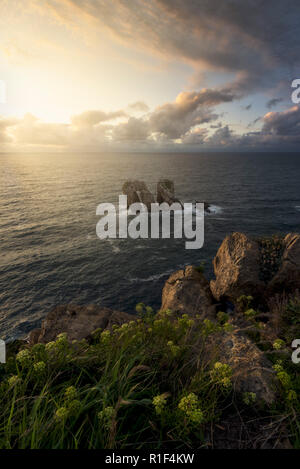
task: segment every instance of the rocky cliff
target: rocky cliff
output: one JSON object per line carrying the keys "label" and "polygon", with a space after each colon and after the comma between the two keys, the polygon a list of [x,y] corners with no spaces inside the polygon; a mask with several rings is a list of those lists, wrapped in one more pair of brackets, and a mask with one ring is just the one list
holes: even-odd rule
{"label": "rocky cliff", "polygon": [[[80,435],[80,446],[91,447],[90,432],[95,436],[92,447],[117,448],[121,441],[135,441],[137,446],[157,441],[156,449],[163,443],[186,442],[184,447],[229,448],[288,448],[300,441],[296,423],[300,416],[298,367],[291,362],[292,340],[300,337],[300,260],[300,235],[291,233],[286,236],[255,239],[241,233],[232,233],[224,239],[213,262],[215,277],[210,283],[205,277],[202,266],[187,266],[173,273],[165,283],[162,293],[161,308],[156,312],[142,304],[137,305],[137,314],[130,314],[95,305],[81,306],[71,304],[58,306],[48,313],[39,329],[32,331],[27,342],[19,342],[9,349],[7,366],[2,370],[0,415],[7,415],[14,425],[9,444],[26,448],[37,433],[40,438],[35,447],[48,447],[51,437],[56,448],[58,444],[56,426],[63,420]],[[12,416],[10,393],[13,389],[17,393],[16,408]],[[173,187],[167,184],[166,193],[160,188],[161,197],[173,197]],[[19,433],[19,428],[24,428],[24,415],[35,416],[34,426],[30,418],[26,419],[27,431]],[[8,442],[5,424],[0,431],[0,441]],[[45,415],[50,434],[30,430],[45,427]],[[66,431],[63,448],[73,440]],[[132,418],[137,420],[137,431],[132,432]],[[98,435],[109,435],[107,440],[99,442]],[[139,194],[147,192],[143,183],[139,188]],[[36,412],[37,401],[43,410]],[[73,397],[71,405],[68,399],[70,392]]]}
{"label": "rocky cliff", "polygon": [[[271,340],[277,337],[274,324],[280,322],[280,318],[275,313],[270,317],[267,306],[279,295],[286,295],[297,292],[300,285],[300,236],[296,234],[288,234],[285,238],[281,239],[275,237],[263,240],[253,239],[242,233],[233,233],[225,238],[213,261],[215,279],[209,283],[201,271],[192,266],[188,266],[172,274],[166,282],[162,294],[161,312],[171,310],[177,317],[183,314],[217,323],[220,313],[225,315],[224,309],[230,300],[229,322],[231,326],[227,333],[220,335],[217,343],[206,345],[208,353],[214,354],[217,347],[223,358],[232,366],[235,389],[237,393],[252,392],[261,400],[269,404],[274,400],[276,386],[274,373],[270,363],[261,349],[245,332],[256,328],[258,323],[249,323],[242,306],[243,298],[249,298],[244,301],[264,307],[257,315],[264,318],[262,335],[264,340]],[[80,340],[88,337],[96,329],[109,329],[115,324],[119,325],[133,319],[132,315],[93,305],[87,306],[66,305],[57,307],[47,315],[40,329],[32,331],[29,337],[29,344],[44,343],[54,340],[59,333],[65,332],[70,340]],[[160,201],[165,197],[163,189],[165,183],[160,183],[159,187]],[[141,182],[140,193],[145,194],[147,189]],[[173,187],[167,186],[168,197],[173,194]],[[130,184],[126,190],[129,195],[134,192]]]}

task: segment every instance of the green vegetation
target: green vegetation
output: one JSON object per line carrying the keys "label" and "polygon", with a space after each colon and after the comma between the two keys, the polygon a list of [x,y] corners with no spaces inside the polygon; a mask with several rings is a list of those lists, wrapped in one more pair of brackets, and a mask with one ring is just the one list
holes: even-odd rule
{"label": "green vegetation", "polygon": [[157,449],[169,447],[175,449],[208,447],[211,428],[226,416],[238,413],[252,412],[256,415],[278,418],[284,415],[288,423],[291,419],[291,431],[293,443],[299,446],[300,438],[299,424],[293,418],[300,413],[299,402],[300,380],[295,370],[285,368],[285,362],[275,363],[281,389],[278,404],[269,409],[258,406],[254,392],[238,397],[233,392],[231,367],[222,361],[222,351],[215,346],[214,354],[207,354],[207,344],[217,344],[220,336],[230,330],[226,313],[220,314],[218,324],[185,315],[175,318],[169,310],[154,316],[153,310],[140,303],[137,307],[138,319],[109,330],[96,330],[89,341],[68,342],[65,334],[60,334],[55,342],[27,347],[9,357],[7,364],[0,366],[0,448],[112,448]]}
{"label": "green vegetation", "polygon": [[262,281],[268,283],[277,272],[281,264],[282,255],[284,250],[283,240],[282,236],[274,235],[273,236],[259,239],[259,243],[261,256],[260,271],[260,277]]}
{"label": "green vegetation", "polygon": [[195,270],[200,273],[204,273],[205,269],[205,261],[202,261],[199,266],[197,266],[196,265]]}

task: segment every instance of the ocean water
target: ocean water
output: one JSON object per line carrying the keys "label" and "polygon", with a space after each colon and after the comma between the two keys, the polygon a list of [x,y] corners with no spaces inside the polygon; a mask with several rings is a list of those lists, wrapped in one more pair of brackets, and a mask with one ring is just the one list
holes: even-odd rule
{"label": "ocean water", "polygon": [[[211,262],[223,238],[232,231],[242,231],[252,235],[266,235],[300,230],[300,154],[261,153],[249,154],[213,154],[26,154],[0,154],[0,230],[1,250],[0,273],[0,338],[9,340],[27,335],[55,305],[71,302],[81,304],[96,303],[133,313],[136,303],[141,301],[155,308],[160,306],[162,286],[170,273],[187,264],[199,264],[205,260],[207,277],[212,277]],[[201,250],[185,250],[184,240],[98,240],[95,230],[97,221],[96,208],[99,203],[106,202],[116,203],[123,184],[127,179],[143,179],[153,191],[157,182],[162,177],[174,180],[177,195],[183,202],[206,201],[216,206],[215,213],[205,216],[205,244]]]}

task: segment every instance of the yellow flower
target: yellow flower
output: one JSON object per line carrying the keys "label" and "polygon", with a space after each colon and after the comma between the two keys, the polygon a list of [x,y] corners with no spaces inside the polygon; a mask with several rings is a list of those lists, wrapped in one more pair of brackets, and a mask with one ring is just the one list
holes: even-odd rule
{"label": "yellow flower", "polygon": [[276,339],[273,344],[273,348],[276,350],[280,350],[281,349],[285,346],[285,342],[281,339]]}
{"label": "yellow flower", "polygon": [[199,424],[203,423],[204,419],[204,414],[200,407],[199,406],[198,397],[193,393],[191,393],[187,396],[182,398],[178,404],[178,408],[184,413],[186,418],[192,423]]}
{"label": "yellow flower", "polygon": [[46,364],[42,361],[35,363],[33,367],[34,371],[36,375],[41,375],[45,372],[46,368]]}
{"label": "yellow flower", "polygon": [[163,411],[166,405],[166,401],[168,396],[167,394],[160,394],[162,395],[158,395],[153,398],[152,402],[155,408],[156,413],[157,415],[161,415],[162,411]]}
{"label": "yellow flower", "polygon": [[10,387],[14,387],[19,381],[21,381],[19,377],[16,375],[11,376],[8,380],[8,383]]}
{"label": "yellow flower", "polygon": [[30,366],[30,365],[32,361],[32,357],[30,351],[26,349],[19,351],[16,357],[16,359],[20,364],[21,366],[26,367]]}
{"label": "yellow flower", "polygon": [[213,369],[210,373],[212,378],[215,383],[228,390],[231,386],[232,369],[231,368],[228,364],[224,364],[220,362],[216,362]]}
{"label": "yellow flower", "polygon": [[66,402],[69,402],[75,399],[76,399],[77,395],[77,391],[75,387],[73,386],[69,386],[65,391],[65,398]]}
{"label": "yellow flower", "polygon": [[63,407],[58,408],[55,413],[55,419],[60,422],[65,420],[69,415],[69,412],[67,408],[63,406]]}

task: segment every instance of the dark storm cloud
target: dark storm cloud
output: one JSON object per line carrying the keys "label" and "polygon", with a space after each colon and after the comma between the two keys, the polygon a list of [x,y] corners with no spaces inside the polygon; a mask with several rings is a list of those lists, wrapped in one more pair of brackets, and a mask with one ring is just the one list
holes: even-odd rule
{"label": "dark storm cloud", "polygon": [[294,106],[289,109],[282,112],[270,112],[264,116],[264,124],[262,130],[263,132],[273,134],[278,136],[287,137],[296,137],[300,143],[300,106]]}
{"label": "dark storm cloud", "polygon": [[[175,101],[164,103],[150,111],[147,105],[141,101],[128,106],[125,110],[106,112],[99,110],[90,110],[72,117],[70,125],[44,123],[28,118],[14,125],[0,121],[0,141],[21,143],[55,143],[67,147],[72,144],[100,145],[104,142],[112,145],[116,142],[146,142],[150,144],[198,145],[207,148],[227,149],[240,147],[253,149],[262,148],[295,148],[300,142],[300,116],[299,107],[295,106],[283,112],[270,112],[252,122],[252,126],[260,121],[261,129],[239,135],[232,131],[230,124],[213,128],[215,122],[223,116],[217,109],[218,105],[235,101],[256,92],[266,92],[269,100],[266,105],[270,109],[285,99],[291,90],[291,78],[296,76],[300,46],[300,0],[294,0],[130,0],[115,0],[111,2],[104,0],[30,0],[39,10],[81,34],[84,41],[91,31],[109,35],[126,46],[132,46],[157,55],[161,58],[191,65],[196,73],[213,71],[221,84],[218,89],[209,88],[179,93]],[[97,37],[93,33],[86,43],[91,43]],[[251,103],[243,108],[250,111]]]}
{"label": "dark storm cloud", "polygon": [[210,122],[220,117],[211,111],[211,107],[219,104],[233,101],[234,97],[230,92],[222,90],[203,89],[199,92],[183,92],[178,95],[175,102],[167,103],[156,108],[150,115],[149,120],[151,131],[163,134],[171,139],[175,139],[181,137],[194,126]]}
{"label": "dark storm cloud", "polygon": [[298,60],[298,53],[300,46],[299,22],[300,12],[300,2],[296,0],[225,0],[192,0],[188,1],[176,0],[133,0],[126,2],[122,0],[114,0],[113,4],[104,0],[45,0],[44,5],[62,21],[69,23],[77,21],[82,21],[86,18],[110,30],[115,36],[125,43],[129,42],[167,57],[181,59],[201,68],[231,72],[236,74],[231,88],[231,92],[244,94],[256,89],[274,86],[274,80],[281,80],[294,67]]}
{"label": "dark storm cloud", "polygon": [[261,116],[258,117],[248,124],[247,128],[250,128],[256,124],[261,121]]}
{"label": "dark storm cloud", "polygon": [[278,104],[283,101],[283,98],[272,98],[274,99],[270,99],[266,104],[266,107],[270,109],[273,107],[274,107]]}

